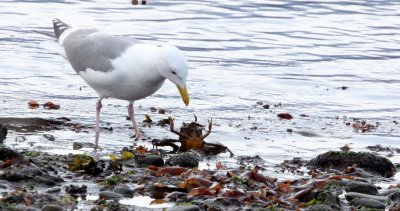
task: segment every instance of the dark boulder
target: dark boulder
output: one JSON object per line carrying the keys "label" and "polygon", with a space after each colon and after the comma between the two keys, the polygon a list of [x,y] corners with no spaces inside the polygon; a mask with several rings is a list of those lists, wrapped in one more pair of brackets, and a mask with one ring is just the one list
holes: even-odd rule
{"label": "dark boulder", "polygon": [[392,162],[386,158],[367,152],[354,152],[330,151],[319,155],[315,158],[308,162],[308,166],[320,168],[325,169],[332,169],[343,170],[347,167],[356,164],[358,168],[362,168],[367,171],[386,177],[391,177],[396,173],[396,169]]}

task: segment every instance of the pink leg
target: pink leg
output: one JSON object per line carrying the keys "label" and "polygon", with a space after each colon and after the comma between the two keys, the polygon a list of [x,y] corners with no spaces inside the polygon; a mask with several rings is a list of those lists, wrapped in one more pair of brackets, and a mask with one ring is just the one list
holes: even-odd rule
{"label": "pink leg", "polygon": [[140,131],[137,123],[134,117],[134,113],[133,102],[129,102],[128,109],[128,113],[131,120],[133,124],[135,132],[135,140],[136,140],[140,139],[143,135]]}
{"label": "pink leg", "polygon": [[99,125],[100,115],[100,111],[102,107],[101,100],[102,102],[102,98],[98,98],[97,102],[96,103],[96,119],[95,136],[95,150],[98,146],[98,142],[100,130]]}

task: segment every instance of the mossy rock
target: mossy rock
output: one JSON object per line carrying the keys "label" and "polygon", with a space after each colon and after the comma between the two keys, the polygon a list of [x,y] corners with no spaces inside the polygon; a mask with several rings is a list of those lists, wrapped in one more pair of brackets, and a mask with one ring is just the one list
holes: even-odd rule
{"label": "mossy rock", "polygon": [[362,168],[367,171],[373,173],[386,177],[392,177],[396,173],[396,169],[392,162],[386,158],[367,152],[350,152],[334,151],[330,151],[319,155],[315,158],[308,162],[308,166],[320,168],[325,169],[332,169],[343,170],[347,167],[356,164],[358,168]]}

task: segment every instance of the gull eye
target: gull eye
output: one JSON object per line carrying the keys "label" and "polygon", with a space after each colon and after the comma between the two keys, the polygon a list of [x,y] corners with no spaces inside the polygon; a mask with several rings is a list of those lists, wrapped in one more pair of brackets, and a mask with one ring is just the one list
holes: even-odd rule
{"label": "gull eye", "polygon": [[176,72],[172,70],[172,74],[176,75]]}

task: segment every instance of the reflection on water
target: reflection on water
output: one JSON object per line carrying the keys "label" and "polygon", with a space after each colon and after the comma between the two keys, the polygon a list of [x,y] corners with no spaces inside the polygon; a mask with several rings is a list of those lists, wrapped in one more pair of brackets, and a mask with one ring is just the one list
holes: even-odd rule
{"label": "reflection on water", "polygon": [[[128,1],[79,1],[73,0],[33,1],[7,0],[0,3],[0,74],[1,116],[23,117],[30,116],[49,118],[64,116],[87,125],[94,125],[96,95],[75,73],[63,58],[39,47],[39,43],[47,38],[30,30],[51,30],[51,20],[57,17],[73,26],[82,27],[94,27],[114,34],[130,36],[152,43],[170,42],[185,51],[190,63],[188,87],[192,99],[189,107],[185,108],[172,84],[166,83],[162,89],[153,96],[137,102],[139,119],[150,113],[149,107],[164,107],[168,115],[151,114],[156,121],[171,115],[176,116],[176,121],[192,121],[192,113],[196,113],[201,123],[212,117],[215,125],[209,141],[218,141],[227,145],[238,155],[260,154],[271,164],[297,156],[309,158],[329,149],[336,149],[348,143],[358,151],[369,144],[398,145],[396,141],[400,135],[399,126],[392,122],[400,118],[400,43],[399,0],[349,1],[302,1],[298,0],[278,1],[226,1],[151,1],[149,5],[133,7]],[[114,128],[114,132],[102,132],[100,144],[112,152],[132,143],[130,124],[126,119],[127,102],[106,99],[102,112],[102,122]],[[56,143],[48,143],[40,136],[29,136],[26,144],[18,144],[27,148],[32,141],[35,147],[51,148],[52,153],[64,149],[70,149],[73,141],[93,141],[94,133],[59,132],[54,132]],[[345,125],[345,119],[364,118],[371,123],[380,122],[378,129],[372,133],[361,134],[354,132],[351,127]],[[61,104],[61,109],[54,111],[27,109],[27,103],[31,98],[43,103],[50,100]],[[166,128],[142,128],[146,135],[153,138],[175,137]],[[275,115],[279,112],[290,112],[296,117],[291,121],[279,121]],[[271,111],[255,105],[258,100],[271,105]],[[273,108],[273,105],[281,101],[283,107]],[[228,155],[224,155],[219,158],[229,162]],[[10,133],[10,140],[21,134]],[[295,133],[286,133],[287,128],[293,129]],[[341,86],[348,86],[348,90],[341,90]],[[311,133],[317,136],[303,136]]]}

